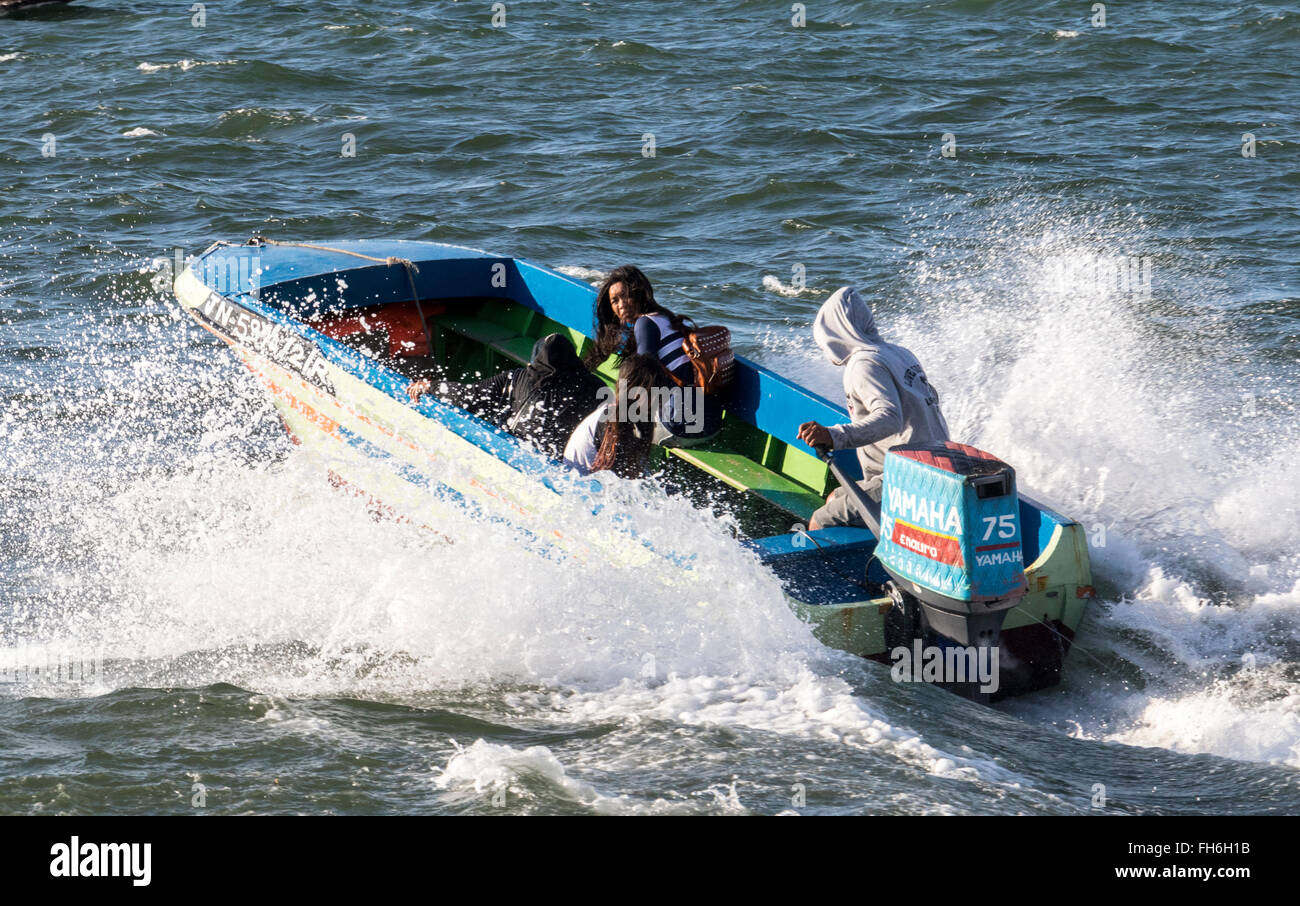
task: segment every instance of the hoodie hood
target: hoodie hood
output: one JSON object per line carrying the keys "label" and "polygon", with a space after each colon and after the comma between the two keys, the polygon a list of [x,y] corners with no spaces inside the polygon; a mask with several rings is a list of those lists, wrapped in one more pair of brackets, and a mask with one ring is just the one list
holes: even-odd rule
{"label": "hoodie hood", "polygon": [[568,337],[554,332],[536,341],[528,365],[517,374],[512,383],[511,397],[513,411],[517,413],[522,411],[532,396],[546,392],[547,387],[572,385],[577,375],[584,376],[588,383],[600,384],[597,378],[592,377],[577,355],[573,344]]}
{"label": "hoodie hood", "polygon": [[816,342],[832,363],[838,366],[844,364],[852,353],[861,349],[878,347],[882,341],[875,324],[873,315],[868,304],[853,287],[841,287],[821,307],[814,321],[813,334]]}
{"label": "hoodie hood", "polygon": [[503,424],[506,429],[537,444],[552,458],[560,458],[566,442],[573,431],[601,400],[600,393],[606,385],[585,367],[578,357],[574,345],[566,335],[556,333],[545,336],[535,343],[527,367],[511,372],[510,413]]}
{"label": "hoodie hood", "polygon": [[577,371],[586,371],[585,367],[578,358],[572,342],[566,337],[557,333],[552,333],[538,340],[533,347],[528,368],[538,378],[550,376],[558,372]]}

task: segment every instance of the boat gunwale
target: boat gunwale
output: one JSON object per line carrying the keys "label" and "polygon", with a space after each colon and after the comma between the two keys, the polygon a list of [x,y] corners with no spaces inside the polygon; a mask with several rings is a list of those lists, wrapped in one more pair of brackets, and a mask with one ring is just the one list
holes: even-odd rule
{"label": "boat gunwale", "polygon": [[[496,255],[476,249],[424,240],[352,240],[333,243],[335,248],[308,243],[237,244],[221,240],[212,244],[184,269],[180,278],[188,274],[206,293],[214,293],[303,336],[323,351],[336,365],[356,374],[358,367],[368,375],[362,379],[408,406],[404,385],[411,382],[401,374],[315,328],[307,319],[288,313],[292,300],[276,303],[274,292],[304,280],[362,271],[385,271],[409,261],[418,272],[420,266],[460,260],[492,261],[526,266],[550,280],[560,281],[594,295],[594,289],[584,281],[528,259]],[[206,257],[216,252],[253,253],[265,248],[303,247],[337,257],[356,255],[368,262],[351,267],[337,266],[280,279],[249,292],[221,292],[199,276],[194,267]],[[539,477],[548,488],[559,493],[549,477],[558,464],[503,429],[428,394],[415,405],[416,410],[522,472]],[[1017,489],[1019,500],[1052,526],[1052,533],[1044,540],[1041,529],[1035,545],[1035,561],[1027,570],[1042,565],[1065,528],[1078,523]],[[736,360],[760,378],[772,379],[776,387],[848,418],[847,411],[811,390],[746,357],[737,355]],[[509,295],[480,297],[521,305],[589,337],[587,326],[571,325],[550,313],[529,289],[527,300]],[[454,253],[423,259],[376,259],[367,253],[416,249]],[[331,313],[389,303],[362,300],[328,308]],[[781,442],[790,442],[757,425],[742,410],[735,415],[750,427]],[[597,494],[601,487],[598,479],[587,478],[586,494]],[[459,432],[450,420],[470,426],[474,434]],[[787,477],[745,454],[737,451],[756,465]]]}

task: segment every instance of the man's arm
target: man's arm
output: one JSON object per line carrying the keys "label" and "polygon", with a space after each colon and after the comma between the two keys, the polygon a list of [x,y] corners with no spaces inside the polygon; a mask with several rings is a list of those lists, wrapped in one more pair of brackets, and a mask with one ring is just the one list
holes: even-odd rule
{"label": "man's arm", "polygon": [[471,385],[449,385],[448,401],[481,417],[485,417],[494,422],[503,420],[510,415],[511,395],[515,381],[521,377],[525,369],[518,368],[505,371]]}
{"label": "man's arm", "polygon": [[498,419],[508,415],[513,381],[525,370],[521,368],[503,372],[473,384],[427,378],[412,383],[407,389],[412,401],[418,401],[419,397],[427,393],[436,393],[443,400],[478,415]]}
{"label": "man's arm", "polygon": [[901,405],[892,376],[886,366],[869,356],[857,356],[850,364],[845,383],[867,411],[855,413],[850,423],[826,427],[834,449],[856,448],[873,444],[902,431],[905,426]]}

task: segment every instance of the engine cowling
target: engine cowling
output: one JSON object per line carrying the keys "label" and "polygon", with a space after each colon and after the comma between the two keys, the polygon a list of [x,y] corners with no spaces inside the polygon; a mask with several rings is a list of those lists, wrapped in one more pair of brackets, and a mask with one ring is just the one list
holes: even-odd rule
{"label": "engine cowling", "polygon": [[895,446],[886,455],[881,497],[879,540],[875,555],[903,591],[920,601],[928,627],[961,645],[996,645],[1005,614],[1027,591],[1020,532],[1019,506],[1014,469],[993,455],[967,445],[943,442]]}

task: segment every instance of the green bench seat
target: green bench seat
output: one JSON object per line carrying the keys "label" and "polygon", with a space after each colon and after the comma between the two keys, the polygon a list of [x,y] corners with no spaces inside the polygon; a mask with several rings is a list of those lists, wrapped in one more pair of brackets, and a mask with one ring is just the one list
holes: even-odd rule
{"label": "green bench seat", "polygon": [[695,448],[663,448],[669,453],[713,476],[734,488],[754,494],[794,517],[805,522],[823,502],[821,496],[738,453],[703,446]]}
{"label": "green bench seat", "polygon": [[[664,448],[666,453],[673,455],[736,489],[753,494],[795,518],[806,522],[813,511],[823,503],[820,495],[742,454],[717,447],[716,444],[693,448]],[[515,328],[481,318],[454,316],[443,316],[431,319],[440,327],[473,340],[520,364],[528,363],[536,338],[519,333]],[[597,369],[597,373],[611,383],[617,378],[616,359],[612,356]]]}
{"label": "green bench seat", "polygon": [[528,362],[535,342],[533,338],[521,335],[513,328],[483,319],[468,317],[439,317],[431,320],[443,329],[448,330],[472,340],[497,352],[514,362],[524,364]]}
{"label": "green bench seat", "polygon": [[525,364],[529,362],[536,339],[526,336],[516,336],[489,343],[490,347],[508,358],[520,364]]}
{"label": "green bench seat", "polygon": [[439,326],[477,341],[485,345],[518,336],[518,332],[511,328],[483,319],[468,317],[448,317],[444,316],[429,319]]}
{"label": "green bench seat", "polygon": [[507,326],[483,319],[470,317],[439,317],[431,320],[440,327],[471,339],[499,353],[506,358],[519,364],[526,364],[530,359],[536,338],[519,334],[515,328]]}

